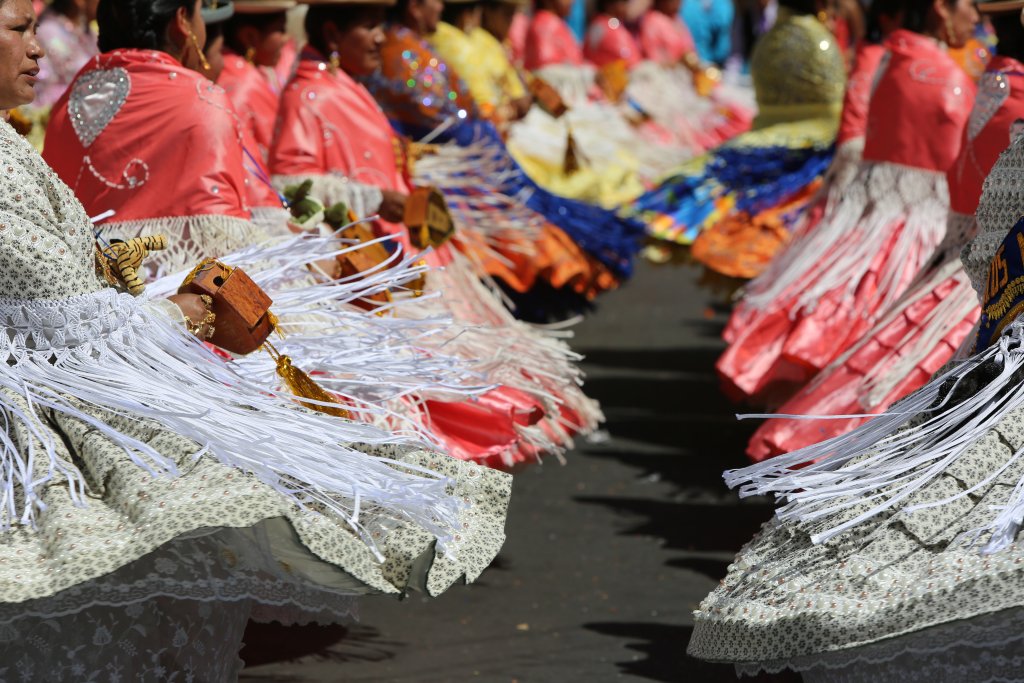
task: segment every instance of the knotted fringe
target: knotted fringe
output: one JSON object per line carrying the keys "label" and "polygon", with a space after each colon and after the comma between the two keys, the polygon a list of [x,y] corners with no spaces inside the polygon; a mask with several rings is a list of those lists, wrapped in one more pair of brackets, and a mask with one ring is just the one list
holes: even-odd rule
{"label": "knotted fringe", "polygon": [[[41,489],[64,479],[76,504],[86,505],[86,485],[75,465],[60,458],[53,429],[38,408],[53,410],[86,422],[123,449],[135,464],[155,476],[176,476],[176,466],[152,447],[121,432],[91,414],[77,403],[117,413],[131,420],[150,418],[165,428],[197,443],[195,458],[207,456],[255,476],[297,504],[328,510],[343,520],[382,559],[359,515],[365,505],[381,509],[394,519],[412,523],[432,532],[443,546],[453,534],[460,504],[446,493],[449,482],[428,469],[365,454],[355,444],[408,444],[408,439],[363,425],[299,409],[294,398],[247,381],[171,320],[128,295],[106,290],[61,301],[0,300],[0,314],[8,333],[0,337],[0,357],[8,367],[0,378],[0,404],[8,424],[0,445],[0,527],[31,523],[42,508]],[[42,445],[42,452],[29,441],[21,446],[12,440],[14,422],[24,427]],[[28,412],[7,398],[11,393],[27,402]]]}
{"label": "knotted fringe", "polygon": [[[1020,449],[986,479],[954,496],[924,504],[901,506],[906,499],[936,479],[1009,414],[1024,405],[1024,385],[1018,373],[1024,368],[1024,322],[1014,322],[999,340],[989,348],[936,377],[918,391],[850,433],[741,469],[724,473],[726,485],[738,489],[741,497],[771,494],[784,501],[775,514],[781,521],[814,522],[868,502],[870,509],[811,536],[813,543],[822,543],[886,512],[903,515],[951,503],[991,483],[1024,454]],[[1010,545],[1024,519],[1024,479],[1020,480],[1004,508],[994,508],[994,518],[985,526],[965,534],[964,540],[974,543],[986,534],[991,534],[981,552],[994,553]],[[999,369],[996,376],[975,389],[970,385],[982,379],[981,372],[994,364]],[[913,426],[903,428],[913,417],[919,417]],[[967,390],[974,393],[960,399]]]}

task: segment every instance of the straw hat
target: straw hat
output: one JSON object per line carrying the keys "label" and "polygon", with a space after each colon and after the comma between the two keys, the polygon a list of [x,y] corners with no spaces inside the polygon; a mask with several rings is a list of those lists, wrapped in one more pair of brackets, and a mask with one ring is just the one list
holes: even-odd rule
{"label": "straw hat", "polygon": [[978,2],[977,7],[978,11],[983,13],[992,14],[1011,12],[1020,12],[1024,7],[1024,0],[995,0],[988,2]]}

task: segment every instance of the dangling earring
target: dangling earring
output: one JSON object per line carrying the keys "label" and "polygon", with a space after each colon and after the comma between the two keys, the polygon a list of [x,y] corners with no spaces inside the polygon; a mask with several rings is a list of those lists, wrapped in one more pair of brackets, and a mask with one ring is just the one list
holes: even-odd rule
{"label": "dangling earring", "polygon": [[329,60],[330,64],[333,71],[336,72],[340,69],[340,56],[338,51],[335,50],[330,53]]}
{"label": "dangling earring", "polygon": [[205,71],[211,71],[211,66],[206,57],[201,46],[199,45],[197,37],[190,27],[189,32],[189,37],[197,53],[202,66]]}
{"label": "dangling earring", "polygon": [[248,63],[254,64],[254,60],[256,53],[255,48],[249,47],[246,51],[245,58]]}

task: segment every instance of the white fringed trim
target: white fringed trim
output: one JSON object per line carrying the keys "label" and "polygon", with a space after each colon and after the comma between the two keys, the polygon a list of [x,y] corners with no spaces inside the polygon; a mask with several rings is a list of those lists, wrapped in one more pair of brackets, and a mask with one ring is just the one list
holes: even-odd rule
{"label": "white fringed trim", "polygon": [[[999,468],[967,490],[946,499],[905,507],[901,503],[937,478],[1009,414],[1024,405],[1024,385],[1010,385],[1010,378],[1024,366],[1024,322],[1014,322],[999,340],[988,349],[940,375],[888,411],[847,434],[738,470],[727,471],[723,476],[730,487],[739,487],[741,497],[771,494],[787,502],[775,514],[782,521],[807,522],[820,520],[868,502],[870,509],[811,536],[813,543],[822,543],[883,513],[892,512],[898,517],[953,502],[989,484],[1024,454],[1020,449]],[[991,536],[981,552],[994,554],[1012,542],[1024,518],[1024,479],[1016,487],[1005,507],[998,509],[989,524],[964,535],[971,542],[990,532]],[[938,406],[934,406],[946,381],[957,384],[972,370],[990,359],[1003,366],[998,377],[959,404],[948,406],[951,391]],[[914,427],[902,428],[915,415],[922,418]]]}
{"label": "white fringed trim", "polygon": [[[43,506],[40,489],[64,477],[75,504],[86,505],[84,478],[74,465],[59,457],[52,429],[35,410],[44,407],[86,422],[124,449],[133,462],[155,476],[176,476],[175,466],[154,448],[123,433],[80,408],[66,397],[134,419],[148,418],[197,443],[195,458],[208,456],[253,475],[300,505],[324,506],[345,521],[377,553],[370,533],[359,521],[364,505],[380,506],[393,517],[419,525],[435,534],[442,546],[452,534],[460,505],[446,494],[447,481],[427,469],[366,455],[350,444],[408,444],[408,438],[297,408],[294,397],[275,393],[247,381],[166,316],[125,294],[105,290],[60,301],[1,300],[0,317],[8,333],[0,336],[0,358],[8,367],[0,379],[0,402],[7,424],[0,441],[0,527],[31,523]],[[20,449],[9,437],[14,422],[24,427],[43,446],[40,452],[29,439]],[[27,411],[4,397],[12,393],[22,398],[31,409]]]}
{"label": "white fringed trim", "polygon": [[827,206],[823,218],[802,240],[789,242],[793,246],[778,257],[778,263],[751,284],[745,293],[744,304],[750,310],[765,310],[782,296],[794,296],[798,302],[789,313],[793,317],[813,310],[821,298],[834,289],[852,297],[877,255],[880,247],[895,230],[899,233],[887,256],[879,275],[873,308],[886,311],[905,291],[898,284],[905,270],[913,264],[918,271],[935,250],[944,234],[948,211],[948,190],[944,174],[889,163],[865,161],[838,203]]}
{"label": "white fringed trim", "polygon": [[[430,270],[427,266],[413,263],[421,257],[404,256],[400,248],[375,270],[353,278],[316,282],[304,267],[313,261],[328,258],[364,247],[341,240],[301,234],[263,246],[250,248],[224,257],[225,262],[244,269],[275,300],[272,309],[279,318],[283,337],[271,340],[279,351],[292,357],[305,371],[317,373],[317,381],[352,404],[346,408],[364,421],[392,430],[412,431],[436,447],[440,440],[424,427],[414,403],[423,397],[460,401],[493,389],[471,360],[453,356],[444,350],[453,323],[450,317],[441,315],[419,320],[395,314],[408,306],[421,307],[438,293],[417,297],[403,295],[405,284]],[[233,360],[241,374],[272,387],[280,386],[273,361],[267,354],[256,353]],[[368,297],[388,289],[396,294],[394,301],[370,313],[345,304],[359,298]],[[146,286],[147,298],[159,298],[174,293],[186,273],[180,272]]]}
{"label": "white fringed trim", "polygon": [[[355,181],[340,173],[328,173],[330,174],[278,175],[273,176],[272,183],[282,193],[287,186],[300,184],[308,179],[313,181],[312,193],[327,206],[342,202],[359,217],[364,218],[374,215],[379,211],[383,200],[382,190],[377,186]],[[391,178],[381,180],[390,183]]]}

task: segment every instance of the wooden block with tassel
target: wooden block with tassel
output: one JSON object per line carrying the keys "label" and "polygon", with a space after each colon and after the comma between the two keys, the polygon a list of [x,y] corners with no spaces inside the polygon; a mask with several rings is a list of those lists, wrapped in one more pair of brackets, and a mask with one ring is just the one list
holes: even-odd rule
{"label": "wooden block with tassel", "polygon": [[431,187],[417,187],[410,194],[406,201],[403,221],[407,226],[412,244],[419,249],[441,246],[451,238],[455,231],[455,226],[444,196],[438,189]]}
{"label": "wooden block with tassel", "polygon": [[[371,230],[366,224],[354,224],[342,229],[339,234],[343,238],[354,241],[365,246],[337,256],[341,267],[343,277],[358,277],[375,270],[389,258],[390,254],[381,241],[369,245],[376,238]],[[382,305],[393,301],[390,292],[386,290],[372,295],[354,300],[353,304],[364,310],[372,311]]]}
{"label": "wooden block with tassel", "polygon": [[260,348],[274,330],[275,324],[273,316],[269,310],[273,300],[241,269],[228,266],[214,259],[207,259],[198,265],[186,278],[178,292],[210,296],[213,301],[212,310],[216,316],[214,336],[209,340],[214,344],[233,353],[247,354]]}
{"label": "wooden block with tassel", "polygon": [[529,86],[529,91],[535,102],[540,108],[554,118],[559,118],[565,114],[569,109],[558,91],[546,81],[540,78],[535,77],[530,80]]}

